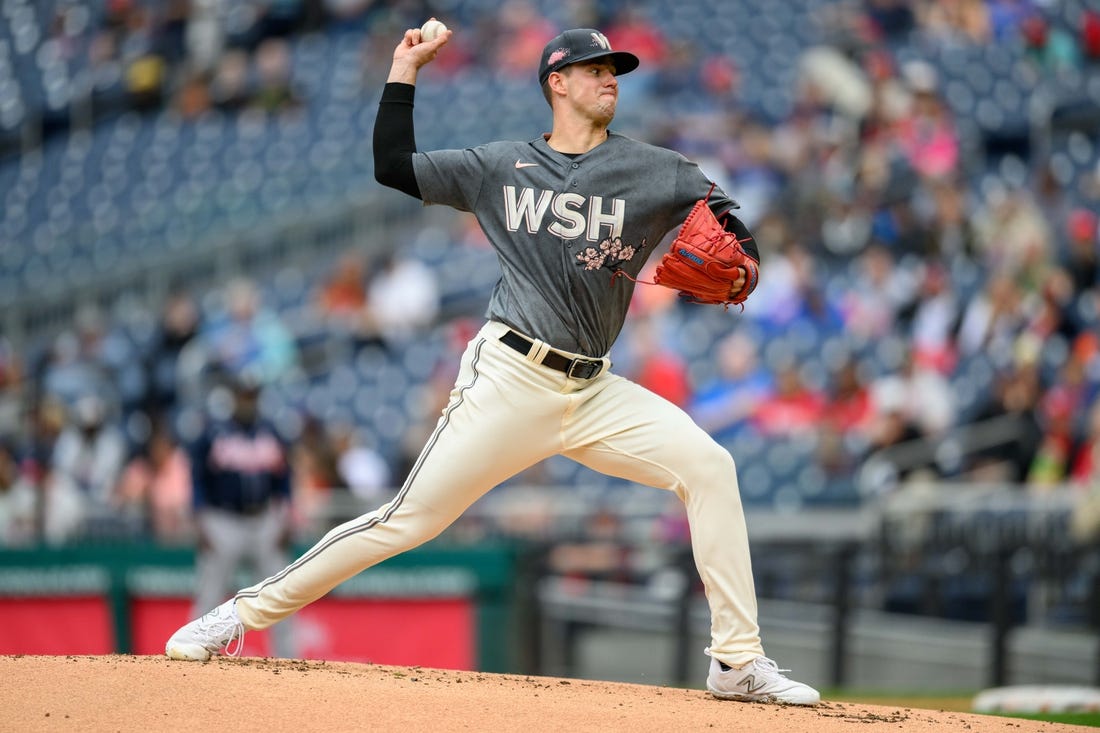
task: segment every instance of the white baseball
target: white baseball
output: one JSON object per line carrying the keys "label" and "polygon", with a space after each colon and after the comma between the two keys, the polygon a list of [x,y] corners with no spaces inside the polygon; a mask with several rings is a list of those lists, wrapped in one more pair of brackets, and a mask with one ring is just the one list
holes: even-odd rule
{"label": "white baseball", "polygon": [[447,30],[446,24],[434,19],[429,19],[421,28],[421,38],[423,42],[429,42],[435,39]]}

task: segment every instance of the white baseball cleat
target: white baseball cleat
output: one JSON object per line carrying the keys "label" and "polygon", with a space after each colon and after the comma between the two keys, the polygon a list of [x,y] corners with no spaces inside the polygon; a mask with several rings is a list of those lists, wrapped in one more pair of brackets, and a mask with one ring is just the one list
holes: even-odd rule
{"label": "white baseball cleat", "polygon": [[781,670],[775,662],[766,657],[758,657],[740,669],[732,668],[725,670],[717,659],[712,658],[707,683],[707,690],[716,698],[755,702],[773,702],[812,706],[820,702],[820,694],[814,688],[786,677],[782,673],[790,670]]}
{"label": "white baseball cleat", "polygon": [[[175,632],[166,643],[165,652],[170,659],[185,661],[208,661],[212,655],[221,653],[223,647],[227,656],[239,656],[243,647],[244,627],[237,614],[235,607],[235,599],[230,599],[199,618],[188,623]],[[227,648],[235,639],[238,643],[233,649]]]}

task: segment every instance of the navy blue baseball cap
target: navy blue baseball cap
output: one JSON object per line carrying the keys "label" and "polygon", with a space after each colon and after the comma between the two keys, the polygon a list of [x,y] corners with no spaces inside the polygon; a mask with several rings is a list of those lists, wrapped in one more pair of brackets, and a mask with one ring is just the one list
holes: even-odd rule
{"label": "navy blue baseball cap", "polygon": [[571,64],[606,57],[610,58],[614,64],[616,76],[635,70],[639,65],[639,59],[632,53],[620,51],[613,51],[606,37],[596,29],[582,28],[568,30],[551,40],[545,47],[542,54],[538,75],[540,86],[544,84],[551,73]]}

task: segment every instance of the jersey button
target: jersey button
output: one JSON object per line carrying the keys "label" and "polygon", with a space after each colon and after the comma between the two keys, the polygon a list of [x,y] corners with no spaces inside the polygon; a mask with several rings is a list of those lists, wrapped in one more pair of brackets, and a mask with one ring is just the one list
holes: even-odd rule
{"label": "jersey button", "polygon": [[580,168],[579,167],[579,163],[577,163],[573,162],[571,167],[574,169]]}
{"label": "jersey button", "polygon": [[571,181],[571,185],[575,187],[579,184],[578,183],[576,180],[572,180],[574,181]]}

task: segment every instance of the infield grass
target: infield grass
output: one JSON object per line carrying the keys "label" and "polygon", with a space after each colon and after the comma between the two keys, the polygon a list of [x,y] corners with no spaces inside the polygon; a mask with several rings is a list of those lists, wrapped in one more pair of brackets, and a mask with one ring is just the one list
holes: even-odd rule
{"label": "infield grass", "polygon": [[[895,693],[864,692],[852,690],[829,690],[822,693],[823,700],[830,701],[860,703],[876,705],[972,713],[971,705],[974,695],[962,695],[956,692],[940,694],[926,694],[908,695]],[[1038,713],[1012,714],[1000,713],[999,716],[1100,728],[1100,713]]]}

